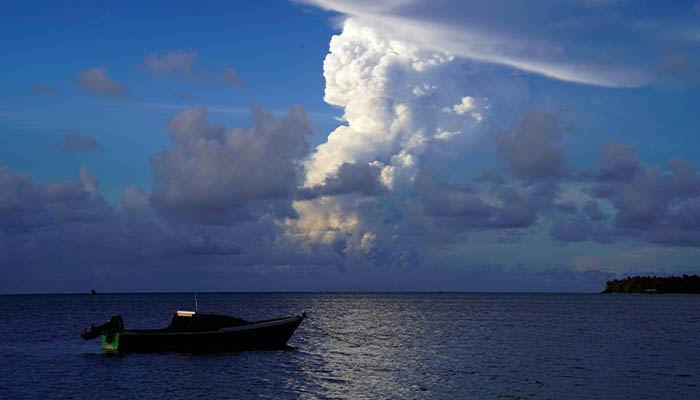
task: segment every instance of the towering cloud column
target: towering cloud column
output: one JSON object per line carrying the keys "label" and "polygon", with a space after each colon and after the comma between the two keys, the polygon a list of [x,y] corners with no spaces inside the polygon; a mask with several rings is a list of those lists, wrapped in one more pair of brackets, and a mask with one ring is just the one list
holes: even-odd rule
{"label": "towering cloud column", "polygon": [[405,42],[380,36],[377,32],[353,19],[347,19],[341,34],[332,38],[329,52],[324,63],[324,74],[326,81],[325,101],[342,108],[344,124],[335,129],[324,143],[318,146],[306,165],[306,187],[309,193],[308,199],[294,203],[300,219],[287,221],[288,233],[298,239],[331,245],[346,252],[358,251],[369,252],[386,238],[377,237],[381,229],[371,217],[380,199],[397,203],[406,192],[411,190],[423,155],[427,149],[453,139],[457,135],[473,133],[480,126],[488,106],[487,99],[470,94],[465,86],[469,84],[467,65],[464,61],[457,62],[448,54],[422,49]]}

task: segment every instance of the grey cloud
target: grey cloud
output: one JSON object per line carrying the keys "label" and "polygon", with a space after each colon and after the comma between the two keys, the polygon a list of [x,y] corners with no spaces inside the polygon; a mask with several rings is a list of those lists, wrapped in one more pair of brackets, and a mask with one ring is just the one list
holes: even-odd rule
{"label": "grey cloud", "polygon": [[309,199],[320,196],[330,196],[354,193],[366,196],[371,196],[385,193],[388,189],[380,182],[381,168],[379,165],[373,165],[359,162],[349,163],[346,162],[341,165],[335,174],[326,178],[323,185],[319,185],[311,188],[301,188],[299,194],[300,198]]}
{"label": "grey cloud", "polygon": [[493,170],[495,169],[490,169],[483,172],[476,180],[477,182],[481,182],[497,184],[503,184],[507,182],[506,178],[504,176],[505,171]]}
{"label": "grey cloud", "polygon": [[112,80],[109,76],[106,68],[100,67],[93,67],[81,72],[78,79],[78,84],[80,85],[91,94],[98,95],[106,95],[115,98],[122,98],[126,97],[128,92],[126,87]]}
{"label": "grey cloud", "polygon": [[220,70],[219,78],[220,82],[225,83],[223,84],[229,85],[235,88],[246,88],[246,83],[239,78],[234,68],[230,67],[225,67]]}
{"label": "grey cloud", "polygon": [[554,239],[566,242],[578,242],[590,240],[603,244],[611,242],[611,231],[608,226],[597,220],[590,220],[586,214],[577,212],[569,215],[555,214],[549,222],[549,234]]}
{"label": "grey cloud", "polygon": [[194,50],[188,53],[182,50],[177,50],[160,56],[156,53],[151,53],[145,60],[144,64],[147,71],[156,75],[168,75],[172,74],[179,75],[186,77],[193,77],[193,72],[192,68],[199,59],[198,53]]}
{"label": "grey cloud", "polygon": [[396,270],[367,267],[357,270],[352,274],[318,270],[303,278],[289,276],[289,285],[298,290],[375,290],[379,291],[406,290],[431,291],[518,292],[547,292],[558,291],[600,293],[606,281],[615,277],[615,274],[598,270],[578,271],[566,268],[549,268],[534,271],[523,266],[508,266],[490,263],[476,263],[466,262],[458,267],[440,266],[421,267],[410,269],[404,269],[398,274]]}
{"label": "grey cloud", "polygon": [[[311,127],[303,108],[296,106],[283,118],[254,106],[252,127],[231,129],[208,123],[205,108],[191,108],[172,119],[169,126],[174,145],[152,158],[158,181],[152,193],[131,187],[125,189],[120,201],[112,207],[101,198],[98,179],[85,168],[79,169],[79,178],[35,184],[28,173],[13,173],[0,166],[0,264],[12,265],[1,288],[32,287],[31,278],[71,288],[71,280],[91,285],[90,276],[132,291],[129,281],[135,276],[155,276],[176,286],[175,276],[196,280],[198,276],[225,277],[234,285],[260,285],[259,289],[282,288],[361,288],[370,276],[377,289],[504,290],[583,290],[605,281],[600,273],[552,270],[540,273],[494,266],[470,266],[462,270],[434,269],[419,264],[427,249],[462,241],[475,230],[495,230],[506,241],[518,241],[535,227],[544,227],[555,240],[574,243],[588,240],[603,243],[626,239],[700,247],[700,177],[689,161],[671,158],[665,169],[641,163],[631,145],[603,144],[599,166],[576,184],[584,184],[593,199],[581,204],[559,200],[562,189],[574,175],[500,174],[497,179],[435,181],[425,169],[416,176],[414,191],[404,198],[386,196],[378,179],[379,167],[364,163],[346,163],[317,190],[330,194],[349,194],[356,211],[372,223],[378,245],[363,254],[346,252],[344,240],[304,247],[287,237],[275,218],[294,217],[290,204],[299,194],[302,160],[308,155]],[[359,201],[361,195],[380,195],[380,201]],[[552,140],[533,140],[536,146],[552,147]],[[148,283],[138,282],[142,290],[154,290]]]}
{"label": "grey cloud", "polygon": [[691,162],[687,160],[677,158],[673,158],[668,161],[667,165],[668,169],[671,173],[671,189],[674,196],[684,199],[695,197],[700,195],[700,177],[696,171],[694,170]]}
{"label": "grey cloud", "polygon": [[[700,188],[700,176],[688,160],[670,159],[666,169],[640,162],[632,145],[605,143],[601,147],[601,154],[597,169],[579,174],[577,180],[593,198],[580,205],[570,202],[558,202],[562,186],[571,183],[574,176],[564,151],[553,146],[565,129],[554,115],[529,110],[523,117],[513,133],[501,132],[492,134],[501,155],[509,162],[512,178],[493,172],[473,180],[471,185],[457,185],[444,182],[434,182],[424,171],[416,178],[416,188],[420,195],[424,215],[434,219],[439,228],[458,231],[504,229],[525,229],[541,223],[546,225],[551,237],[566,242],[594,241],[600,243],[609,243],[613,240],[635,239],[648,242],[700,247]],[[601,208],[601,200],[607,204],[606,209]]]}
{"label": "grey cloud", "polygon": [[[610,243],[614,240],[634,239],[652,243],[659,243],[684,246],[700,246],[700,220],[697,216],[700,210],[700,176],[689,161],[675,158],[668,161],[666,169],[640,161],[633,146],[629,144],[615,144],[607,141],[601,145],[601,155],[596,169],[585,171],[575,175],[578,183],[584,185],[583,190],[594,198],[579,206],[571,202],[555,203],[561,186],[569,185],[574,174],[547,177],[549,185],[527,186],[534,177],[544,178],[535,174],[513,174],[521,180],[520,184],[532,188],[539,187],[540,191],[514,191],[513,182],[505,183],[500,180],[478,179],[479,184],[492,184],[491,193],[503,203],[504,207],[490,208],[490,212],[499,216],[482,225],[472,224],[489,230],[493,226],[513,228],[532,226],[542,216],[548,225],[548,231],[552,238],[566,242],[594,241],[600,243]],[[548,141],[531,140],[526,142],[543,149],[550,145]],[[442,204],[441,208],[448,213],[452,208]],[[529,153],[537,154],[539,150],[528,147]],[[512,157],[512,152],[504,152],[504,158]],[[443,191],[438,191],[438,196],[449,196]],[[601,202],[607,203],[605,209],[601,208]],[[534,165],[539,165],[539,161],[533,161]]]}
{"label": "grey cloud", "polygon": [[571,201],[568,201],[563,203],[557,204],[555,206],[556,211],[563,214],[572,214],[577,211],[577,208],[575,203]]}
{"label": "grey cloud", "polygon": [[246,88],[246,83],[240,79],[234,68],[230,67],[223,67],[218,72],[207,70],[195,69],[195,65],[200,61],[199,54],[195,51],[186,52],[182,50],[177,50],[160,55],[154,52],[150,54],[139,68],[144,70],[153,75],[162,77],[167,76],[173,76],[187,79],[191,79],[201,84],[205,84],[216,82],[236,88]]}
{"label": "grey cloud", "polygon": [[[324,267],[343,264],[342,258],[323,248],[316,249],[313,254],[308,254],[294,243],[285,241],[279,226],[271,219],[244,221],[229,225],[185,224],[166,218],[153,206],[151,194],[132,187],[126,188],[120,201],[114,207],[104,202],[98,190],[99,182],[86,168],[80,168],[80,180],[48,181],[36,185],[27,173],[14,174],[5,168],[0,169],[0,265],[6,266],[0,288],[4,292],[60,290],[83,290],[85,285],[133,291],[137,286],[143,290],[165,289],[170,290],[178,285],[176,277],[181,276],[196,280],[205,276],[227,276],[231,284],[248,275],[271,282],[260,273],[261,268],[274,270],[281,265],[307,266],[316,265]],[[136,283],[132,280],[140,276],[152,278],[147,281]]]}
{"label": "grey cloud", "polygon": [[[635,234],[651,242],[661,243],[684,246],[700,247],[700,198],[695,198],[681,202],[676,199],[670,199],[663,212],[665,219],[660,218],[655,221],[653,228],[645,232],[632,232]],[[674,203],[681,203],[680,205],[672,204]]]}
{"label": "grey cloud", "polygon": [[599,167],[596,175],[599,181],[628,181],[634,178],[637,174],[641,172],[642,165],[636,155],[636,149],[630,144],[614,144],[608,141],[601,145],[601,157],[599,161]]}
{"label": "grey cloud", "polygon": [[48,181],[36,186],[27,173],[12,174],[5,168],[0,175],[0,186],[4,195],[0,197],[0,230],[14,226],[21,220],[25,220],[36,226],[39,220],[47,225],[66,222],[89,221],[99,221],[105,219],[109,208],[97,191],[98,182],[85,167],[80,167],[80,181],[66,180],[57,182]]}
{"label": "grey cloud", "polygon": [[[526,113],[513,132],[501,134],[499,152],[508,162],[510,169],[472,179],[448,181],[435,180],[425,169],[417,175],[414,186],[394,196],[381,185],[379,165],[347,162],[315,189],[314,195],[336,195],[353,204],[352,209],[370,223],[378,244],[364,253],[347,251],[345,239],[304,247],[287,236],[278,219],[296,217],[290,203],[301,195],[302,163],[311,148],[306,137],[313,131],[303,108],[295,106],[282,118],[254,105],[251,127],[230,129],[208,122],[205,108],[191,108],[173,118],[169,125],[173,146],[152,157],[157,183],[152,192],[126,187],[120,201],[112,207],[100,196],[98,179],[81,167],[78,179],[34,183],[29,175],[0,168],[0,263],[16,267],[8,275],[18,283],[26,267],[48,281],[68,278],[85,279],[86,271],[107,271],[125,287],[132,276],[145,276],[143,269],[166,280],[179,276],[195,279],[199,270],[211,276],[242,277],[247,283],[288,288],[328,287],[362,288],[362,277],[385,277],[389,283],[373,282],[382,289],[438,286],[478,290],[506,290],[510,287],[533,290],[580,288],[589,277],[573,271],[550,271],[541,274],[474,266],[461,271],[432,271],[418,262],[426,253],[448,243],[460,243],[475,231],[491,230],[507,241],[515,241],[541,227],[554,239],[572,243],[590,240],[601,243],[627,239],[700,247],[700,177],[689,161],[672,158],[663,169],[640,162],[632,145],[604,143],[598,167],[584,175],[570,174],[566,156],[549,157],[565,127],[544,112]],[[594,198],[579,202],[560,199],[564,187],[574,179]],[[564,172],[544,173],[544,165],[557,166]],[[513,283],[505,278],[528,281],[526,286]],[[546,160],[523,161],[526,154]],[[335,281],[327,285],[319,280],[321,276]]]}
{"label": "grey cloud", "polygon": [[29,175],[25,173],[13,174],[6,168],[0,169],[0,190],[3,194],[0,198],[0,231],[11,232],[24,231],[63,223],[93,221],[102,221],[108,218],[109,208],[97,191],[98,182],[84,166],[80,170],[81,181],[67,180],[58,182],[48,181],[36,186]]}
{"label": "grey cloud", "polygon": [[425,171],[421,171],[416,178],[416,188],[420,194],[424,212],[427,216],[443,218],[450,224],[462,228],[486,228],[494,225],[493,218],[497,211],[495,207],[485,203],[471,190],[460,190],[460,188],[451,187],[448,183],[444,182],[435,183],[430,175]]}
{"label": "grey cloud", "polygon": [[[436,218],[438,225],[455,231],[500,229],[517,230],[535,226],[541,216],[549,215],[555,211],[572,214],[575,210],[571,204],[554,204],[560,191],[560,181],[569,176],[571,171],[566,153],[554,144],[561,139],[562,134],[571,129],[562,122],[558,115],[529,109],[522,116],[513,132],[492,130],[491,135],[500,153],[508,163],[510,175],[503,171],[488,170],[469,184],[457,185],[445,182],[434,183],[424,170],[416,179],[416,189],[420,193],[425,215]],[[510,237],[517,238],[521,236],[511,231]]]}
{"label": "grey cloud", "polygon": [[558,115],[551,113],[534,110],[526,110],[518,122],[514,131],[498,130],[491,132],[491,136],[497,146],[500,153],[508,162],[514,173],[524,178],[538,180],[559,178],[569,174],[569,167],[567,155],[563,149],[554,145],[562,138],[563,133],[571,128],[563,123]]}
{"label": "grey cloud", "polygon": [[[174,216],[221,222],[251,218],[263,210],[278,215],[291,215],[290,203],[300,182],[303,169],[301,162],[311,148],[305,137],[314,131],[302,106],[293,106],[286,117],[279,118],[258,106],[252,106],[253,122],[248,131],[238,128],[228,131],[221,125],[207,126],[205,107],[191,108],[172,119],[169,125],[171,136],[176,143],[174,147],[153,156],[152,165],[156,172],[157,184],[152,197],[157,208]],[[262,203],[252,206],[259,199]]]}
{"label": "grey cloud", "polygon": [[[640,240],[644,242],[700,247],[700,175],[689,161],[675,158],[668,161],[665,169],[655,165],[648,165],[639,160],[634,147],[629,144],[602,143],[597,168],[576,172],[568,162],[567,154],[554,144],[561,139],[562,133],[570,129],[562,123],[557,115],[531,110],[524,114],[513,132],[503,131],[490,133],[500,154],[508,163],[508,170],[490,170],[466,184],[436,182],[423,170],[416,179],[416,189],[420,196],[423,215],[429,218],[438,229],[461,232],[502,229],[517,233],[534,226],[544,226],[551,238],[565,242],[593,241],[599,243],[610,243],[616,240]],[[578,204],[572,201],[564,201],[560,198],[562,190],[572,184],[582,185],[582,190],[593,198]]]}
{"label": "grey cloud", "polygon": [[[601,147],[601,153],[597,169],[583,172],[579,177],[585,185],[583,190],[595,198],[586,202],[580,209],[564,211],[560,208],[550,215],[549,234],[555,239],[565,241],[579,241],[590,240],[600,243],[610,243],[614,240],[634,239],[652,243],[659,243],[683,246],[700,246],[700,220],[697,216],[700,211],[700,176],[689,161],[675,158],[668,161],[666,169],[639,161],[634,146],[625,143],[619,144],[604,142]],[[601,208],[601,200],[608,204],[606,211]]]}
{"label": "grey cloud", "polygon": [[[666,204],[669,199],[666,191],[668,182],[660,168],[647,166],[633,157],[633,149],[628,145],[615,146],[611,145],[606,147],[601,160],[601,170],[599,174],[599,182],[591,188],[591,192],[599,197],[605,198],[613,203],[616,209],[615,224],[622,229],[650,229],[659,218],[663,218]],[[618,166],[620,168],[615,171],[614,166]],[[616,156],[615,161],[611,159]]]}
{"label": "grey cloud", "polygon": [[[607,143],[603,147],[595,182],[590,187],[590,193],[611,203],[615,212],[611,221],[614,234],[619,237],[632,237],[651,242],[683,245],[700,246],[700,222],[698,218],[700,199],[700,177],[687,160],[672,159],[668,162],[666,171],[658,166],[645,164],[637,158],[634,147],[628,144],[615,144]],[[585,211],[592,220],[602,220],[598,214]]]}
{"label": "grey cloud", "polygon": [[32,181],[31,177],[28,173],[24,172],[12,174],[7,167],[0,166],[0,192],[3,196],[0,196],[0,217],[5,217],[19,212],[35,210],[42,204],[41,194]]}
{"label": "grey cloud", "polygon": [[600,208],[598,201],[587,201],[583,208],[584,212],[589,219],[596,221],[600,221],[608,219],[608,215],[603,212]]}
{"label": "grey cloud", "polygon": [[[290,205],[301,182],[302,162],[311,147],[306,139],[313,130],[302,106],[292,107],[286,116],[279,117],[254,105],[252,126],[227,130],[219,125],[208,125],[204,108],[192,108],[174,118],[169,125],[174,146],[153,157],[158,182],[152,193],[128,186],[115,206],[105,202],[99,191],[99,180],[83,167],[78,172],[79,178],[35,183],[28,173],[14,173],[0,167],[0,264],[10,266],[3,276],[2,291],[73,290],[100,285],[112,288],[152,290],[156,287],[170,289],[179,285],[176,278],[201,279],[200,271],[209,278],[225,276],[234,285],[246,276],[263,289],[288,282],[276,272],[293,268],[293,277],[303,276],[305,270],[330,270],[339,273],[346,267],[346,255],[331,246],[312,245],[311,250],[286,237],[278,218],[295,217]],[[140,282],[134,286],[132,279],[145,276],[156,277],[162,282]],[[352,167],[342,175],[355,176]]]}
{"label": "grey cloud", "polygon": [[[525,228],[535,224],[540,213],[545,213],[554,208],[553,201],[558,192],[559,188],[556,184],[547,183],[520,185],[515,183],[503,184],[495,184],[489,187],[471,188],[460,187],[443,182],[435,184],[429,176],[423,171],[416,180],[416,187],[421,196],[425,214],[432,217],[437,217],[441,225],[459,230],[480,229],[495,229]],[[487,193],[492,198],[496,198],[499,204],[486,203],[481,197]]]}
{"label": "grey cloud", "polygon": [[63,152],[69,153],[74,152],[82,152],[91,150],[101,147],[98,141],[88,136],[84,136],[77,133],[71,130],[69,130],[64,136],[61,141],[57,144],[58,148]]}
{"label": "grey cloud", "polygon": [[536,223],[540,213],[546,212],[553,208],[553,201],[559,190],[559,185],[548,183],[542,183],[518,188],[511,186],[507,186],[497,192],[503,204],[499,209],[497,222],[497,226],[501,228],[522,228],[531,226]]}
{"label": "grey cloud", "polygon": [[111,208],[103,199],[98,190],[99,182],[89,171],[86,167],[81,167],[79,171],[80,181],[67,180],[60,182],[44,182],[38,186],[46,205],[50,208],[56,222],[101,222],[111,218]]}

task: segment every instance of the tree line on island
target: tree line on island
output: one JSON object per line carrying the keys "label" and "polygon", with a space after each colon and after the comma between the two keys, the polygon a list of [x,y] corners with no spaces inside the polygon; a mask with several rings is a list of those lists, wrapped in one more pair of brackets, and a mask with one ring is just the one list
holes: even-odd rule
{"label": "tree line on island", "polygon": [[700,294],[700,276],[696,275],[688,275],[684,274],[683,276],[671,276],[667,277],[647,276],[635,276],[607,281],[605,289],[602,293],[673,293]]}

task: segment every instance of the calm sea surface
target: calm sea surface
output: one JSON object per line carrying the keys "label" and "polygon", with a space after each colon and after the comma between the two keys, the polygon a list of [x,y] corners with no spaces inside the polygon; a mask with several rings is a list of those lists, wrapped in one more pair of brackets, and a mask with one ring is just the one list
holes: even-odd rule
{"label": "calm sea surface", "polygon": [[113,356],[102,354],[98,341],[84,342],[79,335],[82,327],[104,322],[109,315],[121,314],[127,328],[165,327],[176,309],[194,309],[193,294],[131,294],[0,296],[0,398],[214,398],[432,398],[487,399],[491,398],[580,399],[700,399],[700,296],[656,295],[353,293],[198,293],[200,311],[230,314],[253,320],[284,316],[306,311],[310,318],[302,323],[285,350],[250,351],[222,354],[132,354]]}

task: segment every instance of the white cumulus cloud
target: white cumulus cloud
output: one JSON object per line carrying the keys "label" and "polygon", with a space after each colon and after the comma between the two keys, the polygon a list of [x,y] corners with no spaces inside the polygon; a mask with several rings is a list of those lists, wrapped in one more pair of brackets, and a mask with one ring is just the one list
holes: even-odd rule
{"label": "white cumulus cloud", "polygon": [[[306,188],[317,188],[324,197],[294,202],[299,219],[287,221],[289,230],[297,237],[328,244],[344,242],[345,249],[356,249],[366,253],[381,241],[373,231],[373,222],[367,217],[369,209],[374,208],[372,197],[392,197],[412,188],[423,155],[427,150],[460,134],[475,134],[487,109],[487,103],[468,93],[472,82],[463,62],[457,62],[448,54],[419,48],[407,42],[387,39],[374,30],[353,19],[345,21],[342,34],[333,37],[324,64],[324,76],[326,80],[325,101],[343,109],[343,124],[331,132],[326,142],[318,146],[306,164]],[[358,187],[357,182],[343,182],[352,178],[359,179],[356,173],[350,174],[351,168],[353,172],[378,171],[377,179],[387,190],[368,189],[370,181],[352,193],[334,189]],[[444,108],[457,111],[443,113]]]}
{"label": "white cumulus cloud", "polygon": [[[334,36],[330,44],[330,51],[324,63],[324,76],[326,80],[325,100],[329,103],[343,108],[346,125],[340,126],[329,135],[327,142],[319,146],[307,166],[307,186],[322,184],[325,178],[334,173],[345,162],[376,162],[395,169],[415,168],[416,164],[414,159],[422,153],[432,138],[446,130],[453,131],[466,130],[475,124],[475,118],[458,118],[464,116],[462,112],[451,115],[439,115],[436,111],[446,107],[452,107],[455,100],[461,101],[463,96],[457,91],[466,84],[451,79],[448,72],[454,69],[453,58],[443,53],[420,49],[406,42],[385,39],[372,29],[352,20],[346,21],[342,35]],[[485,108],[473,102],[470,109],[471,113],[480,115]],[[407,173],[406,178],[412,177],[413,172]]]}

